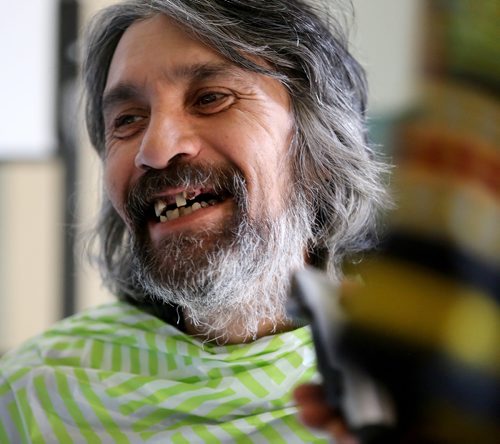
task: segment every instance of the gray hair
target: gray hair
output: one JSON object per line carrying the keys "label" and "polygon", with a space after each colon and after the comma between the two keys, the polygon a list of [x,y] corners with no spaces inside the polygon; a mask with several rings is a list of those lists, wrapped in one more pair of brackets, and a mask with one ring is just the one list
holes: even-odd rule
{"label": "gray hair", "polygon": [[[159,14],[165,14],[237,66],[273,77],[283,84],[290,94],[295,124],[295,133],[290,149],[291,166],[297,186],[307,198],[309,207],[315,216],[309,250],[310,260],[335,275],[340,261],[345,255],[365,249],[373,239],[376,216],[387,200],[381,179],[384,169],[366,140],[366,84],[363,70],[349,52],[347,38],[339,15],[334,18],[318,11],[312,5],[299,0],[129,0],[103,9],[94,19],[88,29],[83,75],[87,97],[86,120],[91,141],[102,158],[105,151],[102,97],[112,56],[123,33],[133,22]],[[124,224],[105,197],[97,233],[100,243],[103,275],[119,294],[125,292],[118,283],[125,272],[120,257],[126,254],[128,233]],[[254,62],[256,57],[267,62],[269,70]]]}

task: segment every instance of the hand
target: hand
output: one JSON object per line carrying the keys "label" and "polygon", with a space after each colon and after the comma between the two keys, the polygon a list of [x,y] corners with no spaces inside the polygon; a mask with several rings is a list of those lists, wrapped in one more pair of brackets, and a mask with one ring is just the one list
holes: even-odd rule
{"label": "hand", "polygon": [[304,424],[310,427],[323,430],[330,434],[336,441],[337,444],[359,444],[359,442],[349,431],[339,412],[331,408],[326,401],[324,392],[321,386],[316,384],[303,384],[295,389],[293,393],[294,398],[299,407],[299,417]]}

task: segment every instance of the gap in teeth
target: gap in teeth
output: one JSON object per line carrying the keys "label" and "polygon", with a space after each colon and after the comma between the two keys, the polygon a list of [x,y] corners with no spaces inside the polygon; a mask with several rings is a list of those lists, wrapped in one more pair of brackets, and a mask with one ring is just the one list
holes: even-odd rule
{"label": "gap in teeth", "polygon": [[[155,213],[156,215],[162,223],[170,220],[174,220],[182,216],[188,215],[203,208],[206,208],[214,205],[218,203],[218,199],[209,199],[208,201],[202,200],[191,202],[198,197],[194,192],[188,193],[184,190],[182,193],[178,193],[175,197],[175,203],[168,205],[164,201],[159,199],[155,203]],[[193,196],[190,199],[189,196]]]}

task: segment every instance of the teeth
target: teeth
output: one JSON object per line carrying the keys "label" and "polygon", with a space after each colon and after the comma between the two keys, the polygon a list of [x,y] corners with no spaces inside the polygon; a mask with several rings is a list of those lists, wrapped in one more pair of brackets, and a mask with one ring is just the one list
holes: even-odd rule
{"label": "teeth", "polygon": [[160,217],[161,214],[166,207],[167,206],[166,203],[160,200],[157,200],[155,203],[155,213],[157,217]]}
{"label": "teeth", "polygon": [[166,215],[168,220],[173,220],[178,218],[179,216],[179,209],[174,209],[176,210],[167,211],[167,213]]}
{"label": "teeth", "polygon": [[193,203],[190,207],[186,207],[187,199],[191,200],[196,196],[196,192],[190,192],[184,191],[177,194],[175,197],[177,208],[173,210],[166,211],[166,214],[163,214],[168,205],[163,200],[157,200],[154,205],[155,214],[159,219],[161,223],[176,219],[182,216],[188,215],[195,211],[215,205],[219,203],[217,199],[212,199],[208,201],[202,201]]}
{"label": "teeth", "polygon": [[180,209],[179,207],[179,212],[180,216],[184,216],[188,215],[192,213],[192,211],[191,207],[181,207]]}
{"label": "teeth", "polygon": [[181,207],[185,206],[187,202],[184,194],[186,193],[184,192],[182,193],[178,193],[176,196],[176,201],[177,207]]}

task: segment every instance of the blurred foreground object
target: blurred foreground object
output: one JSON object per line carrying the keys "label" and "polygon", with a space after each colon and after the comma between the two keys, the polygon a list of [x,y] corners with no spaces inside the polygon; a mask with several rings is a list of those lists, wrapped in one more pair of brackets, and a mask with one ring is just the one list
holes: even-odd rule
{"label": "blurred foreground object", "polygon": [[295,276],[293,291],[299,310],[311,323],[318,356],[318,364],[323,375],[328,399],[331,405],[342,410],[348,424],[358,435],[363,443],[438,443],[469,444],[475,442],[497,444],[500,437],[499,419],[500,407],[500,315],[498,304],[487,295],[475,289],[461,286],[452,281],[414,266],[385,258],[380,257],[364,262],[361,270],[365,284],[346,289],[338,300],[339,289],[328,284],[319,272],[307,270]]}
{"label": "blurred foreground object", "polygon": [[[340,407],[348,423],[364,443],[473,444],[500,444],[500,150],[500,108],[498,99],[469,84],[435,81],[427,85],[425,97],[420,108],[400,122],[394,140],[394,172],[391,185],[397,209],[387,218],[387,235],[379,250],[356,265],[347,267],[346,275],[357,276],[363,284],[336,288],[323,281],[323,276],[306,272],[295,278],[295,294],[303,314],[311,323],[315,338],[320,369],[323,374],[328,398],[334,407]],[[352,416],[348,406],[354,404],[368,405],[368,415],[360,408],[361,417]],[[353,371],[364,375],[361,382],[352,377]],[[390,415],[391,407],[394,414],[393,423]]]}
{"label": "blurred foreground object", "polygon": [[[341,409],[348,424],[363,443],[468,444],[500,444],[500,82],[498,32],[500,4],[497,0],[437,0],[428,2],[431,12],[427,74],[432,74],[425,82],[422,101],[413,111],[399,120],[391,145],[395,166],[391,185],[397,209],[387,218],[387,234],[381,249],[357,265],[346,268],[346,275],[358,276],[362,284],[334,287],[319,271],[307,270],[295,276],[293,288],[296,305],[294,311],[311,323],[328,402],[334,407]],[[362,406],[353,412],[352,405]]]}
{"label": "blurred foreground object", "polygon": [[[378,251],[355,266],[346,268],[346,275],[358,276],[363,283],[357,286],[332,287],[317,273],[305,272],[296,276],[294,288],[300,311],[311,322],[318,354],[318,361],[330,403],[342,410],[348,423],[364,443],[500,444],[500,104],[494,91],[473,83],[440,79],[427,83],[422,104],[398,123],[393,148],[395,167],[391,185],[397,209],[388,217],[386,238]],[[357,410],[358,417],[348,410],[353,403],[369,407]],[[362,380],[355,380],[358,373],[363,375]]]}

